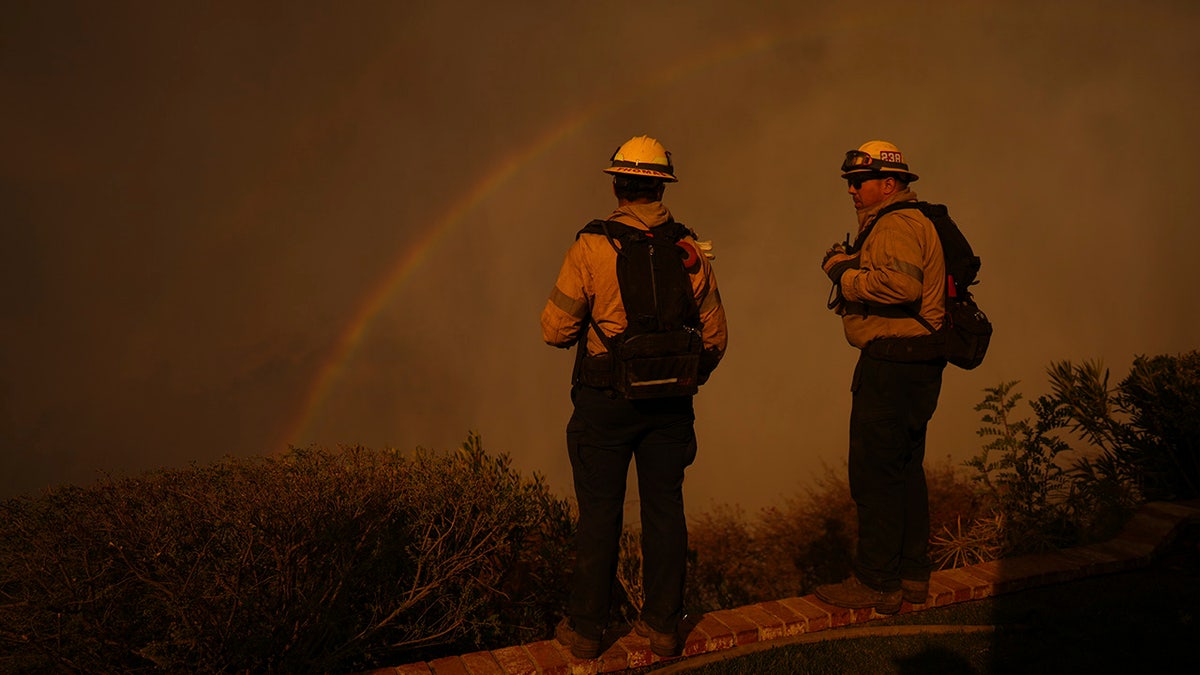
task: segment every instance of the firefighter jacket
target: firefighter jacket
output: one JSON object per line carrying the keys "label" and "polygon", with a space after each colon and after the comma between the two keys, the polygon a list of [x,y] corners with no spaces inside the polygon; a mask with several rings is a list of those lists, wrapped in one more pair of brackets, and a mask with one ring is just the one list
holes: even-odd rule
{"label": "firefighter jacket", "polygon": [[[915,312],[936,329],[942,325],[945,311],[946,273],[942,247],[933,223],[917,209],[900,209],[886,214],[875,223],[865,242],[861,243],[859,269],[849,269],[840,279],[843,302],[837,310],[842,316],[845,335],[849,343],[861,349],[876,338],[925,336],[929,332],[910,312]],[[917,200],[916,193],[906,188],[878,204],[858,212],[859,232],[863,231],[881,209],[893,203]]]}
{"label": "firefighter jacket", "polygon": [[[604,235],[584,233],[569,248],[553,289],[541,315],[542,338],[549,345],[565,348],[575,345],[581,334],[586,331],[588,355],[600,355],[607,351],[601,340],[590,327],[589,313],[608,337],[625,332],[627,321],[616,273],[617,253]],[[726,318],[710,261],[698,251],[688,269],[698,307],[706,362],[710,372],[724,354],[727,343]],[[636,202],[622,205],[606,219],[648,231],[670,220],[672,215],[661,202]],[[695,247],[695,240],[688,236],[681,243]]]}

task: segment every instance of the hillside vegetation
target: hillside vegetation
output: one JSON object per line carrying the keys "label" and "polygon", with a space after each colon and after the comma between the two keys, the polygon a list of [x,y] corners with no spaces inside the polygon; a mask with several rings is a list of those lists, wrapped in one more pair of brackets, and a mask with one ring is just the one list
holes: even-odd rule
{"label": "hillside vegetation", "polygon": [[[540,476],[523,477],[505,454],[492,455],[472,433],[457,451],[405,453],[359,447],[294,449],[281,457],[242,459],[57,489],[0,503],[0,672],[347,672],[544,639],[561,614],[572,561],[573,513],[571,501],[550,493]],[[1139,358],[1115,388],[1100,363],[1056,363],[1048,369],[1051,392],[1029,403],[1031,416],[1020,416],[1016,381],[988,388],[980,405],[983,447],[964,467],[935,462],[928,469],[933,527],[933,550],[939,566],[952,566],[1107,537],[1144,500],[1194,497],[1200,493],[1200,354]],[[854,510],[842,468],[832,468],[782,504],[750,515],[731,505],[693,518],[687,610],[694,613],[805,593],[847,574],[855,535]],[[617,619],[634,617],[641,604],[638,532],[626,532],[620,565]]]}

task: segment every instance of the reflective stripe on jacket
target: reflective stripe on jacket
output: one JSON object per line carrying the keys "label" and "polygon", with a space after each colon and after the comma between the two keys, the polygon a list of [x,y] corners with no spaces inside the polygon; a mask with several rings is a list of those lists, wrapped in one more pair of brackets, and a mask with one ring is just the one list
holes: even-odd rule
{"label": "reflective stripe on jacket", "polygon": [[[861,248],[859,269],[848,270],[841,278],[843,328],[848,342],[861,349],[876,338],[918,336],[928,334],[928,330],[903,309],[906,304],[936,329],[942,325],[945,309],[945,262],[934,224],[917,209],[902,209],[886,214],[877,221]],[[879,204],[858,213],[860,233],[881,209],[896,202],[917,200],[915,192],[905,189]]]}
{"label": "reflective stripe on jacket", "polygon": [[[616,272],[616,252],[604,235],[586,233],[579,236],[568,250],[554,287],[541,315],[543,339],[548,344],[558,347],[569,347],[575,344],[582,330],[588,330],[588,355],[606,354],[606,349],[588,321],[589,309],[601,329],[610,337],[626,330],[627,322]],[[714,273],[708,259],[699,254],[697,263],[688,269],[699,311],[704,348],[718,357],[724,354],[727,343],[726,317],[720,298]],[[672,215],[661,202],[625,204],[606,218],[648,231],[668,221]]]}

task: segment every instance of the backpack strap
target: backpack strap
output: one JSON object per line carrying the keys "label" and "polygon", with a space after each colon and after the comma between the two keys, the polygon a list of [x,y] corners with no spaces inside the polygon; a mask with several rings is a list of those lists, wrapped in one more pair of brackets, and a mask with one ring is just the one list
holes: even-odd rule
{"label": "backpack strap", "polygon": [[619,257],[625,255],[614,240],[639,236],[641,230],[616,221],[597,219],[591,221],[577,233],[576,238],[586,233],[603,235]]}
{"label": "backpack strap", "polygon": [[589,316],[589,322],[584,328],[577,340],[575,361],[572,376],[572,384],[582,383],[593,387],[606,388],[611,386],[613,373],[611,360],[591,356],[587,354],[587,339],[589,330],[594,330],[608,351],[610,356],[613,352],[613,346],[609,339],[599,327],[593,317]]}
{"label": "backpack strap", "polygon": [[617,221],[598,219],[591,221],[577,233],[576,238],[583,234],[600,234],[605,236],[620,256],[621,252],[613,240],[618,240],[628,237],[651,237],[658,241],[666,241],[673,244],[688,236],[698,238],[694,231],[685,225],[672,219],[647,231]]}
{"label": "backpack strap", "polygon": [[[593,219],[577,233],[576,238],[585,233],[604,235],[618,257],[627,255],[615,241],[619,239],[628,239],[651,236],[643,230],[616,221],[600,219]],[[580,348],[577,361],[585,356],[588,329],[594,330],[610,354],[613,350],[610,340],[599,327],[589,309],[588,324],[582,332],[578,341]],[[677,224],[673,221],[669,221],[660,227],[664,227]]]}
{"label": "backpack strap", "polygon": [[[905,201],[893,203],[879,210],[868,224],[859,234],[850,250],[854,252],[858,252],[881,217],[889,213],[904,209],[918,209],[924,214],[927,207],[932,206],[928,203],[921,201]],[[920,315],[919,310],[914,308],[912,304],[898,305],[899,313],[891,306],[875,309],[871,313],[881,316],[896,318],[910,317],[916,320],[930,333],[937,332],[932,325]]]}
{"label": "backpack strap", "polygon": [[878,221],[883,216],[892,212],[904,209],[920,209],[924,214],[924,207],[928,206],[928,203],[917,201],[905,201],[891,204],[885,207],[878,212],[876,214],[864,229],[859,233],[850,249],[851,252],[856,252],[860,249]]}

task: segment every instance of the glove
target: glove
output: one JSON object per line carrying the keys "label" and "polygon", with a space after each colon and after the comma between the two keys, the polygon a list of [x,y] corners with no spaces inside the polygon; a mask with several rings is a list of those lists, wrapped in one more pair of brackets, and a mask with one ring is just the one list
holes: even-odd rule
{"label": "glove", "polygon": [[850,255],[840,252],[835,252],[826,256],[822,268],[835,285],[840,285],[840,281],[843,274],[850,269],[858,269],[860,266],[860,259],[858,254]]}
{"label": "glove", "polygon": [[823,268],[831,257],[838,254],[844,254],[846,249],[845,244],[841,242],[836,242],[827,250],[822,260],[822,266]]}

